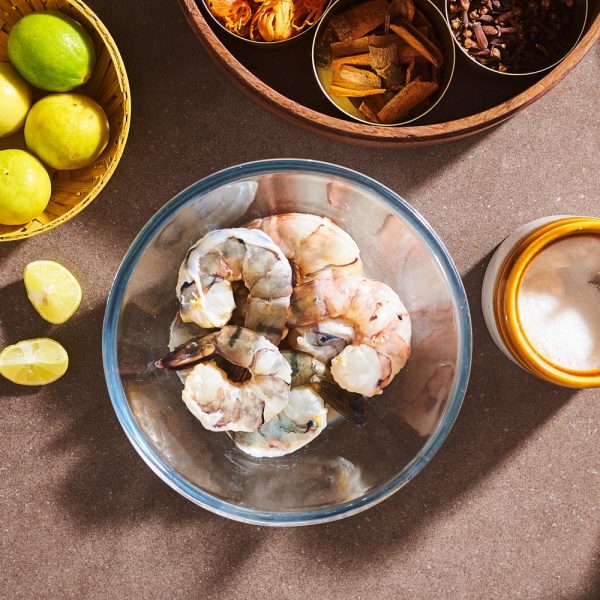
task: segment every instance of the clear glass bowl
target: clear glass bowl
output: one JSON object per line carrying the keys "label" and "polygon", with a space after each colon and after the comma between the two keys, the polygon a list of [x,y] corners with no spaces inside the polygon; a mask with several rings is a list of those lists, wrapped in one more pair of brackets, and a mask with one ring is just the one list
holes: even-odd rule
{"label": "clear glass bowl", "polygon": [[[407,202],[379,183],[363,175],[338,166],[307,160],[284,159],[254,162],[230,168],[207,177],[177,195],[152,217],[137,237],[122,262],[109,297],[104,321],[103,350],[105,377],[115,411],[131,443],[154,472],[183,496],[215,513],[242,521],[270,525],[297,525],[331,521],[362,511],[391,495],[423,469],[442,444],[458,415],[467,387],[471,361],[472,334],[468,304],[461,279],[445,247],[429,225]],[[340,420],[325,430],[315,441],[293,454],[277,459],[256,459],[239,452],[226,434],[206,431],[181,401],[181,384],[176,374],[153,370],[147,366],[167,351],[169,327],[178,307],[175,291],[178,268],[189,247],[209,230],[241,225],[253,218],[294,210],[329,217],[352,235],[359,245],[367,276],[383,281],[396,290],[408,308],[413,322],[412,354],[407,365],[381,395],[370,400],[367,425],[361,426]]]}

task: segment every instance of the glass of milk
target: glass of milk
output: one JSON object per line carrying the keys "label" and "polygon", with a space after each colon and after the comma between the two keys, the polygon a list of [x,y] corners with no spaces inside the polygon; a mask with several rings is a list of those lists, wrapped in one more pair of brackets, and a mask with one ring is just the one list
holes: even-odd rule
{"label": "glass of milk", "polygon": [[552,216],[533,221],[519,228],[498,247],[487,268],[482,291],[482,303],[485,320],[490,334],[498,346],[509,358],[534,375],[559,385],[577,388],[600,386],[600,219],[590,217]]}

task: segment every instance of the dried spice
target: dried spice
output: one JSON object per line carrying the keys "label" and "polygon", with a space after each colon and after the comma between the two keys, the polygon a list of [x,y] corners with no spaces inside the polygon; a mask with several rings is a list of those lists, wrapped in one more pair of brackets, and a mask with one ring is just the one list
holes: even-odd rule
{"label": "dried spice", "polygon": [[207,0],[207,6],[212,15],[218,19],[229,31],[247,39],[259,41],[280,41],[290,38],[316,23],[321,16],[328,0]]}
{"label": "dried spice", "polygon": [[344,65],[340,70],[340,79],[353,83],[365,89],[379,88],[383,86],[380,77],[365,69],[362,69],[351,66]]}
{"label": "dried spice", "polygon": [[573,19],[573,0],[448,0],[448,11],[451,29],[458,41],[473,58],[489,68],[503,72],[524,73],[542,69],[561,59],[568,51],[571,45],[568,34]]}
{"label": "dried spice", "polygon": [[292,0],[255,0],[259,7],[254,14],[250,23],[250,39],[262,39],[266,41],[284,40],[290,38],[293,33],[293,5]]}
{"label": "dried spice", "polygon": [[408,64],[413,60],[421,58],[425,60],[418,52],[410,46],[401,42],[397,35],[393,34],[387,35],[371,35],[347,42],[335,42],[331,43],[331,52],[332,56],[337,58],[350,57],[359,53],[368,52],[370,47],[384,47],[392,45],[397,48],[399,62]]}
{"label": "dried spice", "polygon": [[422,112],[440,85],[440,69],[445,61],[435,39],[432,26],[411,0],[370,0],[354,5],[332,17],[323,37],[329,47],[329,59],[323,59],[325,52],[318,52],[319,68],[332,74],[325,86],[329,94],[340,99],[344,99],[344,105],[370,122],[382,124],[394,124],[410,116]]}
{"label": "dried spice", "polygon": [[443,62],[443,58],[441,52],[438,47],[434,44],[419,30],[403,19],[399,19],[399,25],[390,25],[390,29],[404,40],[420,54],[437,67],[440,67]]}
{"label": "dried spice", "polygon": [[425,82],[414,80],[407,85],[386,104],[378,113],[378,117],[382,123],[393,123],[399,120],[403,115],[407,114],[438,89],[438,84],[434,82]]}
{"label": "dried spice", "polygon": [[208,0],[207,6],[211,13],[220,20],[221,23],[229,30],[239,35],[243,35],[252,17],[252,10],[249,4],[246,0]]}
{"label": "dried spice", "polygon": [[343,87],[331,84],[330,89],[330,93],[343,97],[354,97],[361,98],[367,96],[378,94],[384,94],[386,90],[382,88],[366,89],[353,89],[349,87],[345,86]]}
{"label": "dried spice", "polygon": [[388,4],[387,0],[369,0],[369,1],[358,5],[342,13],[332,17],[330,24],[341,42],[345,42],[359,38],[383,24],[388,12]]}

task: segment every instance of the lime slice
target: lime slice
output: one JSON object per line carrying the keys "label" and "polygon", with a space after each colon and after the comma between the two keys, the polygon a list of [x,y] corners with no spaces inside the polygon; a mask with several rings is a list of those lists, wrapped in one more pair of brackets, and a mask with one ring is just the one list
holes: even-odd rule
{"label": "lime slice", "polygon": [[53,324],[61,324],[68,320],[76,311],[81,301],[82,293],[79,283],[70,271],[57,262],[46,260],[40,260],[29,263],[24,269],[24,281],[28,297],[34,307],[43,318]]}
{"label": "lime slice", "polygon": [[18,384],[32,386],[48,384],[60,378],[67,370],[69,361],[67,351],[57,342],[48,338],[36,338],[38,339],[23,340],[14,345],[6,347],[0,354],[0,374],[11,381]]}

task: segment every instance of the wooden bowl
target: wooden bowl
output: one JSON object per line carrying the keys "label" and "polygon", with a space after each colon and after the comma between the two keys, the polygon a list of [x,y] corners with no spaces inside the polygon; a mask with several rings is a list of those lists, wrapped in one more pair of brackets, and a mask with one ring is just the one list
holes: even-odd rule
{"label": "wooden bowl", "polygon": [[[281,61],[262,62],[258,53],[230,41],[211,28],[201,10],[194,0],[179,0],[189,22],[206,52],[233,82],[243,91],[260,104],[287,121],[328,137],[355,144],[380,147],[411,147],[452,141],[480,132],[504,121],[542,96],[564,78],[578,63],[600,37],[600,0],[590,0],[587,25],[583,36],[571,53],[558,65],[546,74],[516,78],[490,78],[467,65],[472,60],[458,52],[454,80],[457,86],[456,94],[450,89],[441,104],[425,118],[426,122],[397,127],[381,127],[354,122],[340,117],[320,94],[317,86],[309,87],[308,79],[304,79],[304,69],[308,63],[309,77],[314,80],[310,63],[310,49],[307,60],[296,54],[301,48],[301,41],[283,55]],[[297,65],[299,69],[290,76],[290,66],[282,73],[279,64]],[[434,0],[435,4],[443,9],[443,1]],[[465,94],[464,89],[470,89],[471,93]],[[482,105],[482,98],[488,102]],[[442,103],[448,107],[442,110]]]}
{"label": "wooden bowl", "polygon": [[[124,65],[114,40],[97,16],[81,0],[0,0],[0,61],[8,61],[6,46],[9,32],[19,19],[33,11],[58,10],[74,18],[91,34],[97,53],[97,63],[90,79],[84,86],[75,90],[91,97],[102,106],[108,117],[110,125],[110,139],[106,149],[96,162],[86,168],[70,171],[51,171],[52,193],[50,201],[43,214],[25,225],[13,226],[0,225],[0,242],[25,238],[47,231],[70,219],[86,207],[98,194],[107,183],[121,158],[128,135],[131,109],[129,85]],[[0,149],[15,148],[27,149],[21,132],[0,140]]]}

